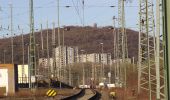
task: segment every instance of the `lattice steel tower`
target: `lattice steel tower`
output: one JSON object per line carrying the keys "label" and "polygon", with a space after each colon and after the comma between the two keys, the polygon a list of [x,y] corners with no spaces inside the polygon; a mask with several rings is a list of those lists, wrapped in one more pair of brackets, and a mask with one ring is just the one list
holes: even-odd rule
{"label": "lattice steel tower", "polygon": [[157,54],[156,49],[155,31],[154,13],[153,6],[154,8],[153,0],[141,0],[139,1],[140,9],[139,15],[140,17],[139,24],[140,28],[139,33],[139,47],[138,64],[138,93],[140,93],[141,89],[148,91],[149,96],[149,100],[153,99],[152,98],[152,93],[156,93],[156,85],[159,84],[155,82],[157,81],[156,74],[156,54]]}
{"label": "lattice steel tower", "polygon": [[33,4],[33,0],[30,0],[29,4],[30,10],[30,42],[29,47],[30,45],[29,50],[29,65],[30,69],[29,72],[30,76],[29,74],[30,78],[30,88],[35,88],[35,84],[33,83],[35,83],[36,69],[36,63],[35,48],[35,43],[34,28],[34,17]]}
{"label": "lattice steel tower", "polygon": [[[127,52],[128,52],[127,49],[127,42],[126,42],[127,40],[125,26],[125,10],[124,6],[125,4],[125,0],[118,0],[118,28],[117,39],[118,37],[117,44],[118,42],[117,50],[117,54],[118,60],[122,59],[122,62],[119,61],[119,68],[118,66],[119,70],[119,77],[120,83],[123,83],[126,88],[126,73],[125,58],[127,58],[128,57]],[[123,65],[122,67],[120,66]]]}

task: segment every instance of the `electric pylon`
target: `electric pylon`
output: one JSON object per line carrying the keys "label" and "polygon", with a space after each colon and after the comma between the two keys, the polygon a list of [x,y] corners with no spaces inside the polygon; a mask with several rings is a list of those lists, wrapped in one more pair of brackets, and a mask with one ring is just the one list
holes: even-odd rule
{"label": "electric pylon", "polygon": [[[120,76],[119,79],[121,84],[122,82],[126,90],[126,70],[125,61],[126,63],[125,59],[127,56],[127,52],[126,45],[127,47],[126,40],[127,42],[126,37],[125,22],[125,10],[124,6],[125,4],[125,0],[119,0],[118,3],[118,34],[117,32],[118,42],[117,40],[118,44],[118,46],[117,50],[118,48],[117,53],[118,51],[117,56],[119,60],[122,59],[122,62],[119,61],[119,75]],[[122,67],[120,66],[123,65]]]}
{"label": "electric pylon", "polygon": [[156,76],[155,59],[155,54],[156,56],[155,47],[155,24],[154,19],[153,4],[153,0],[140,0],[140,10],[139,14],[140,18],[139,23],[140,28],[139,33],[139,50],[138,61],[139,59],[138,66],[138,93],[140,93],[140,89],[143,89],[149,91],[148,93],[149,95],[149,100],[153,99],[152,98],[152,92],[156,92]]}
{"label": "electric pylon", "polygon": [[29,63],[30,69],[29,73],[31,74],[29,74],[30,80],[30,88],[35,88],[35,83],[34,85],[36,78],[35,80],[36,72],[36,63],[35,48],[35,43],[34,28],[34,17],[33,4],[33,0],[30,0],[29,4],[30,10],[30,41],[29,56]]}
{"label": "electric pylon", "polygon": [[116,85],[117,84],[121,81],[119,80],[120,78],[120,73],[119,75],[120,69],[118,64],[120,64],[118,62],[119,58],[118,57],[118,43],[117,45],[118,41],[118,33],[117,35],[118,31],[117,33],[115,22],[116,24],[116,19],[114,15],[113,20],[113,28],[114,42],[114,57],[115,61],[114,66],[114,72],[115,80]]}

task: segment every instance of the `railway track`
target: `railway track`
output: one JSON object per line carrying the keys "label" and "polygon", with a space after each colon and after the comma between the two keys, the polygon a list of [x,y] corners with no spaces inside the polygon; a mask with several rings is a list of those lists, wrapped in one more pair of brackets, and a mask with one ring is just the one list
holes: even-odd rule
{"label": "railway track", "polygon": [[83,89],[77,94],[73,95],[69,97],[67,97],[61,100],[69,100],[67,99],[72,100],[99,100],[100,96],[101,96],[100,93],[93,89]]}
{"label": "railway track", "polygon": [[83,96],[77,99],[78,100],[88,100],[96,94],[90,89],[85,89],[84,94]]}
{"label": "railway track", "polygon": [[[40,95],[40,94],[38,95],[37,93],[37,96],[32,95],[32,96],[29,95],[29,91],[27,96],[22,95],[22,94],[20,95],[8,97],[4,97],[0,98],[0,100],[14,100],[12,99],[19,100],[99,100],[100,96],[100,92],[99,94],[96,90],[92,89],[81,89],[75,93],[76,92],[72,90],[69,92],[73,94],[66,96],[68,95],[64,95],[60,96],[59,94],[56,96],[52,98],[53,97],[49,97],[42,95],[44,94]],[[24,94],[28,92],[25,92],[23,91]],[[45,89],[44,91],[46,91]],[[67,92],[66,94],[68,94]]]}

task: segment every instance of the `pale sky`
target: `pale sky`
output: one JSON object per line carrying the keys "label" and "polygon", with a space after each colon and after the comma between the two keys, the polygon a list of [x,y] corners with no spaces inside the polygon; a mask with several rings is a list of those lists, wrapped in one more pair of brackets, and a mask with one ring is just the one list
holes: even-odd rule
{"label": "pale sky", "polygon": [[[113,25],[112,20],[113,16],[117,17],[118,13],[118,9],[117,5],[118,5],[117,0],[85,0],[85,25],[92,25],[97,22],[98,26],[102,26]],[[23,28],[25,33],[29,32],[29,0],[0,0],[0,9],[1,7],[0,16],[0,25],[2,25],[2,27],[7,29],[10,24],[10,11],[9,4],[13,3],[13,19],[14,31],[16,34],[20,34],[20,33],[18,29],[18,25],[22,28]],[[40,29],[40,23],[44,24],[43,25],[43,29],[47,28],[46,27],[46,23],[47,19],[49,22],[49,26],[51,29],[52,25],[52,21],[57,23],[57,0],[34,0],[34,9],[35,27],[36,29]],[[82,24],[80,20],[80,16],[82,20],[82,0],[60,0],[60,22],[61,26],[66,25],[78,25],[82,26]],[[125,4],[126,13],[126,27],[131,28],[137,30],[138,16],[138,0],[128,0],[133,2],[129,2]],[[0,37],[8,33],[10,33],[10,31],[6,30],[1,30],[0,33]],[[65,6],[71,6],[70,8],[66,8]],[[114,8],[109,6],[115,6]]]}

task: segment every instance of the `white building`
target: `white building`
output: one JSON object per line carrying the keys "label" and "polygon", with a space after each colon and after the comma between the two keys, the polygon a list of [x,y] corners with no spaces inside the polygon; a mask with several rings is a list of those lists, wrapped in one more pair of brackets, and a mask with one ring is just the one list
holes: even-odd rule
{"label": "white building", "polygon": [[99,60],[100,58],[100,62],[105,64],[110,65],[112,64],[111,55],[110,53],[103,53],[102,55],[101,53]]}
{"label": "white building", "polygon": [[[56,67],[60,66],[61,63],[61,66],[66,66],[68,64],[72,64],[78,61],[78,47],[72,47],[62,46],[59,48],[60,47],[55,48],[55,53]],[[43,72],[43,69],[48,70],[49,66],[51,71],[53,71],[54,66],[53,59],[54,58],[49,58],[49,62],[47,58],[41,58],[37,61],[39,61],[38,64],[39,69]],[[59,56],[59,51],[61,52]],[[60,60],[59,58],[60,56]]]}
{"label": "white building", "polygon": [[83,54],[82,56],[82,53],[79,57],[79,62],[88,62],[97,63],[101,63],[111,65],[112,64],[111,55],[110,53],[105,53],[101,54],[95,53],[91,53],[93,54]]}
{"label": "white building", "polygon": [[[117,62],[122,63],[122,59],[114,59],[112,60],[112,64],[113,64]],[[129,58],[127,58],[125,59],[127,63],[131,63],[131,59]]]}
{"label": "white building", "polygon": [[[59,64],[59,62],[64,62],[63,63],[63,65],[66,66],[67,64],[71,64],[77,62],[78,60],[77,56],[78,58],[78,47],[69,47],[65,46],[63,47],[62,45],[61,47],[57,47],[55,50],[56,63]],[[59,52],[60,50],[60,54],[59,56]],[[60,61],[59,60],[60,57]]]}

